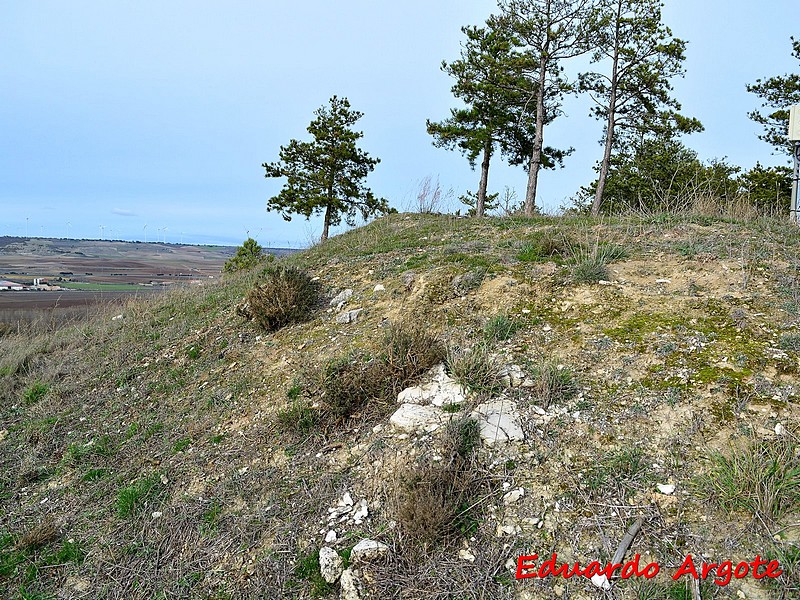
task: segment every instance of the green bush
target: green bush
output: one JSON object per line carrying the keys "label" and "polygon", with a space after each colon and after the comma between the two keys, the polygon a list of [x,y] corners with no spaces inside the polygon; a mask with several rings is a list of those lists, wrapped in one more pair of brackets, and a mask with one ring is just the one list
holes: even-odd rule
{"label": "green bush", "polygon": [[229,273],[251,269],[257,266],[265,260],[273,260],[274,256],[265,254],[262,247],[252,238],[248,238],[242,245],[238,247],[236,255],[227,260],[223,267],[223,271]]}
{"label": "green bush", "polygon": [[320,303],[320,285],[301,270],[293,267],[277,266],[270,266],[263,272],[263,281],[255,285],[246,296],[246,308],[239,309],[240,314],[253,320],[266,331],[275,331],[287,325],[308,320]]}

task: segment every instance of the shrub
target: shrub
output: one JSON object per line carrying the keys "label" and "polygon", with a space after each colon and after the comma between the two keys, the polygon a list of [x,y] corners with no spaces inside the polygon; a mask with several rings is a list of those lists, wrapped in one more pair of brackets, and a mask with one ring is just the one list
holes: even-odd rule
{"label": "shrub", "polygon": [[305,272],[293,267],[278,266],[265,269],[262,282],[257,284],[248,292],[246,308],[239,311],[241,315],[254,319],[265,331],[274,331],[289,324],[301,322],[309,319],[320,301],[320,291],[318,283],[312,280]]}
{"label": "shrub", "polygon": [[254,268],[262,262],[266,260],[272,260],[274,256],[265,254],[262,247],[252,238],[248,238],[242,245],[238,247],[236,255],[227,260],[223,267],[223,271],[230,273]]}
{"label": "shrub", "polygon": [[396,482],[394,502],[401,540],[411,556],[426,552],[436,545],[462,535],[472,535],[477,527],[478,512],[484,503],[479,501],[484,485],[474,458],[474,453],[480,443],[478,423],[474,419],[463,418],[451,421],[446,430],[439,451],[443,457],[441,461],[419,463],[401,473]]}
{"label": "shrub", "polygon": [[[279,414],[279,421],[285,425],[291,425],[304,433],[309,432],[319,420],[325,425],[334,425],[373,405],[389,406],[399,392],[410,385],[424,373],[442,361],[445,353],[443,345],[437,338],[420,327],[406,324],[391,325],[386,332],[377,356],[371,356],[365,353],[350,354],[329,360],[322,366],[307,373],[303,387],[293,386],[289,391],[290,406]],[[307,397],[318,399],[320,406],[318,411],[310,407],[310,403],[300,398],[301,390]]]}

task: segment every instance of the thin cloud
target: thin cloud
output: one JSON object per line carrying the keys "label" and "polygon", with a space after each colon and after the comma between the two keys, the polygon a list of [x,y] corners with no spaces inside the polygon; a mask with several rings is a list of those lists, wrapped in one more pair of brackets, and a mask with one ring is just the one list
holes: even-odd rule
{"label": "thin cloud", "polygon": [[138,216],[135,212],[125,209],[115,208],[112,211],[113,214],[121,216],[129,217],[133,217]]}

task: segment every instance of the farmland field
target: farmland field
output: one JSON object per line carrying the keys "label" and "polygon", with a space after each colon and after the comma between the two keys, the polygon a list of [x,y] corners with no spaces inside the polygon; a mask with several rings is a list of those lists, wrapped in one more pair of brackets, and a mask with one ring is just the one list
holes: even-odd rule
{"label": "farmland field", "polygon": [[[138,295],[153,294],[175,285],[188,285],[218,280],[225,261],[235,253],[236,248],[224,246],[204,246],[96,240],[76,240],[9,237],[0,237],[0,278],[30,286],[38,279],[63,289],[56,291],[0,291],[0,333],[43,325],[54,327],[85,317],[97,306],[123,302]],[[288,250],[275,249],[274,254],[282,254]]]}

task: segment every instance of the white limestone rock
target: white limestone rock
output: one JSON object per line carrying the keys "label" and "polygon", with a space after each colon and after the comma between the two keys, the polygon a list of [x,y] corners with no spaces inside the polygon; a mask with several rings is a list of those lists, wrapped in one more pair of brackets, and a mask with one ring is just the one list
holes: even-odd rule
{"label": "white limestone rock", "polygon": [[341,557],[333,548],[324,545],[319,552],[319,561],[321,574],[327,583],[334,583],[339,579],[343,571],[343,561]]}
{"label": "white limestone rock", "polygon": [[424,406],[416,404],[404,403],[390,418],[388,423],[396,429],[406,432],[411,432],[419,430],[432,431],[438,428],[444,421],[444,414],[442,410],[434,406]]}
{"label": "white limestone rock", "polygon": [[387,555],[389,551],[389,547],[385,544],[380,542],[368,539],[364,539],[357,543],[352,549],[350,557],[351,564],[355,565],[369,562]]}
{"label": "white limestone rock", "polygon": [[524,441],[525,437],[520,424],[520,418],[515,402],[504,399],[499,399],[478,405],[470,415],[479,422],[481,440],[489,446],[507,443]]}

